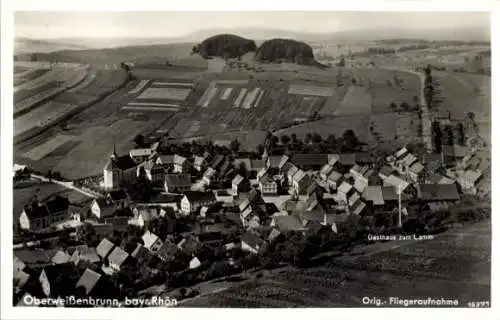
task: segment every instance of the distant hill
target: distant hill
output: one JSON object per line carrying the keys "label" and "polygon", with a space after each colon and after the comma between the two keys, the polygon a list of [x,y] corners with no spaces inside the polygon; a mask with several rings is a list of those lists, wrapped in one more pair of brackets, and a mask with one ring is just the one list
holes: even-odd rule
{"label": "distant hill", "polygon": [[312,47],[304,42],[288,39],[276,38],[278,39],[265,40],[257,50],[255,56],[255,60],[263,62],[288,62],[300,64],[312,64],[314,61],[314,55]]}
{"label": "distant hill", "polygon": [[88,49],[88,47],[81,45],[56,41],[35,40],[26,38],[16,38],[14,41],[14,54],[33,53],[46,53],[58,51],[63,50],[79,50]]}
{"label": "distant hill", "polygon": [[207,38],[200,43],[192,48],[192,52],[198,54],[205,59],[211,57],[237,58],[242,56],[249,52],[256,52],[256,46],[255,41],[231,34],[219,34]]}

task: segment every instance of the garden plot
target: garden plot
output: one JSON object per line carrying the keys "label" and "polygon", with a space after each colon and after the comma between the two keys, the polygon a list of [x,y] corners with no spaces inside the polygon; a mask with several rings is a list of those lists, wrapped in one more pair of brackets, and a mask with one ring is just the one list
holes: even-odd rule
{"label": "garden plot", "polygon": [[154,88],[150,87],[140,94],[138,98],[141,99],[163,99],[174,100],[185,101],[188,96],[191,90],[190,89],[168,88]]}
{"label": "garden plot", "polygon": [[255,88],[248,92],[248,93],[246,97],[243,102],[242,107],[246,109],[250,109],[251,108],[259,93],[261,89],[259,88]]}
{"label": "garden plot", "polygon": [[191,82],[168,82],[160,81],[156,81],[151,85],[154,87],[174,87],[178,86],[181,87],[185,87],[189,88],[193,87],[193,83]]}
{"label": "garden plot", "polygon": [[203,106],[207,105],[207,101],[209,100],[209,96],[213,93],[210,93],[215,89],[216,85],[216,83],[215,81],[211,81],[208,86],[205,90],[203,94],[200,98],[197,103],[198,106]]}
{"label": "garden plot", "polygon": [[33,160],[37,161],[42,159],[67,142],[73,139],[73,136],[63,135],[58,135],[53,138],[40,145],[39,145],[25,153],[24,156]]}
{"label": "garden plot", "polygon": [[420,120],[417,114],[404,112],[400,113],[384,113],[371,115],[369,125],[369,143],[373,144],[373,145],[385,150],[390,150],[412,142],[419,142],[421,138],[419,127],[420,125]]}
{"label": "garden plot", "polygon": [[372,94],[363,87],[355,86],[350,86],[342,102],[339,107],[334,111],[333,115],[343,115],[366,114],[370,114],[371,110],[372,100]]}
{"label": "garden plot", "polygon": [[288,94],[302,95],[313,96],[320,96],[327,97],[331,96],[335,93],[335,89],[332,87],[326,87],[310,85],[300,84],[291,84],[289,88]]}
{"label": "garden plot", "polygon": [[220,99],[223,100],[227,100],[231,94],[231,93],[233,90],[234,89],[230,87],[228,88],[224,88],[221,92]]}

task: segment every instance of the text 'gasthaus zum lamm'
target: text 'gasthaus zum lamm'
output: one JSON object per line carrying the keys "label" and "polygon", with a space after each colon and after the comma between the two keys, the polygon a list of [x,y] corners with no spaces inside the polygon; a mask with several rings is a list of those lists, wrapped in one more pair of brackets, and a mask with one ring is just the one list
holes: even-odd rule
{"label": "text 'gasthaus zum lamm'", "polygon": [[431,235],[370,235],[372,234],[368,235],[368,240],[373,241],[394,241],[398,240],[401,241],[422,240],[433,240],[435,236]]}

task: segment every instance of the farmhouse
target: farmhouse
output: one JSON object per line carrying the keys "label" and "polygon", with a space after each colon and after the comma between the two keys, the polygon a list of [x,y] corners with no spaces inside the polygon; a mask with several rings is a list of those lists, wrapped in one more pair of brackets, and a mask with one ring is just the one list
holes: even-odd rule
{"label": "farmhouse", "polygon": [[167,238],[160,249],[157,253],[157,255],[161,260],[166,261],[173,257],[179,250],[177,246],[171,239]]}
{"label": "farmhouse", "polygon": [[133,224],[138,226],[140,227],[144,227],[148,222],[158,218],[159,214],[158,211],[159,211],[157,207],[152,206],[136,205],[133,211],[135,219],[132,219],[129,223],[129,224]]}
{"label": "farmhouse", "polygon": [[325,181],[327,180],[330,173],[334,170],[332,166],[330,164],[326,164],[321,168],[320,173],[320,178]]}
{"label": "farmhouse", "polygon": [[106,198],[106,202],[111,205],[113,205],[117,208],[128,208],[130,204],[130,197],[127,192],[123,189],[116,189],[118,190],[113,190],[107,193]]}
{"label": "farmhouse", "polygon": [[421,182],[425,175],[425,169],[423,165],[419,162],[418,161],[409,167],[408,174],[411,180],[417,183]]}
{"label": "farmhouse", "polygon": [[87,268],[82,275],[76,284],[74,289],[82,288],[85,296],[98,297],[105,297],[109,291],[109,284],[106,280],[104,276],[96,272],[91,269]]}
{"label": "farmhouse", "polygon": [[249,230],[242,236],[241,241],[241,248],[243,251],[247,251],[256,254],[262,249],[265,243],[260,237],[258,234],[253,231]]}
{"label": "farmhouse", "polygon": [[457,161],[461,161],[464,157],[466,157],[469,151],[468,147],[465,146],[455,145],[452,146],[444,145],[442,151],[444,159],[444,161],[447,167],[451,166],[457,163]]}
{"label": "farmhouse", "polygon": [[207,168],[203,175],[202,179],[203,183],[207,186],[210,186],[217,183],[218,181],[218,174],[216,170],[211,167]]}
{"label": "farmhouse", "polygon": [[190,190],[192,185],[191,180],[191,175],[189,174],[183,173],[185,174],[169,174],[165,175],[165,180],[164,184],[165,192],[170,193],[182,193]]}
{"label": "farmhouse", "polygon": [[99,244],[96,248],[97,254],[103,259],[107,258],[111,251],[114,247],[114,244],[106,238],[104,238]]}
{"label": "farmhouse", "polygon": [[332,189],[335,190],[337,189],[341,182],[343,178],[343,175],[336,171],[332,171],[328,176],[326,181],[328,186]]}
{"label": "farmhouse", "polygon": [[69,261],[78,264],[79,261],[86,261],[90,263],[95,263],[100,261],[100,259],[96,249],[92,247],[86,247],[77,248],[73,253]]}
{"label": "farmhouse", "polygon": [[65,263],[69,262],[69,261],[71,257],[65,252],[59,250],[56,253],[52,258],[51,260],[52,264],[58,264]]}
{"label": "farmhouse", "polygon": [[171,172],[174,170],[174,155],[166,154],[160,154],[162,155],[158,155],[158,156],[155,163],[163,167],[166,173]]}
{"label": "farmhouse", "polygon": [[306,230],[302,224],[301,220],[296,216],[290,216],[286,215],[288,216],[277,216],[273,218],[270,224],[271,227],[275,227],[281,232],[302,232]]}
{"label": "farmhouse", "polygon": [[151,157],[154,152],[152,149],[148,148],[142,148],[140,149],[133,149],[129,151],[129,156],[137,163],[141,163],[147,160]]}
{"label": "farmhouse", "polygon": [[384,200],[381,186],[367,186],[363,192],[362,197],[371,208],[375,210],[375,209],[379,209],[383,207],[385,203]]}
{"label": "farmhouse", "polygon": [[25,207],[19,218],[20,227],[25,230],[35,231],[43,231],[54,225],[64,221],[70,218],[68,213],[69,203],[69,199],[57,195],[52,199],[43,203],[34,203],[30,206]]}
{"label": "farmhouse", "polygon": [[116,271],[120,271],[121,268],[128,263],[130,263],[132,259],[126,251],[119,247],[115,247],[108,257],[109,265],[112,269]]}
{"label": "farmhouse", "polygon": [[206,153],[202,156],[195,156],[194,161],[194,169],[199,172],[202,172],[207,168],[208,164],[208,153]]}
{"label": "farmhouse", "polygon": [[186,216],[197,211],[203,206],[214,204],[216,200],[214,193],[210,191],[209,192],[193,191],[186,191],[181,201],[181,210]]}
{"label": "farmhouse", "polygon": [[129,154],[119,157],[114,150],[108,162],[104,168],[104,188],[111,189],[119,187],[121,183],[126,182],[131,182],[135,181],[137,173],[137,165],[135,161],[131,158]]}

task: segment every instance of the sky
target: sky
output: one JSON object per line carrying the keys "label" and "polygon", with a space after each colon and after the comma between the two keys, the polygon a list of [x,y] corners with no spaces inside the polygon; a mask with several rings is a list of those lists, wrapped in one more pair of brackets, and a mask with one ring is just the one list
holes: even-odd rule
{"label": "sky", "polygon": [[458,26],[462,28],[489,28],[489,13],[473,12],[342,12],[329,11],[303,12],[299,11],[289,12],[270,11],[200,12],[151,12],[139,11],[131,12],[103,11],[99,12],[81,11],[66,12],[62,11],[17,11],[14,16],[15,36],[37,39],[63,38],[74,37],[94,37],[98,38],[121,37],[173,37],[182,36],[199,30],[212,29],[261,28],[309,32],[330,32],[365,29],[411,29],[415,30],[436,29],[451,29]]}

